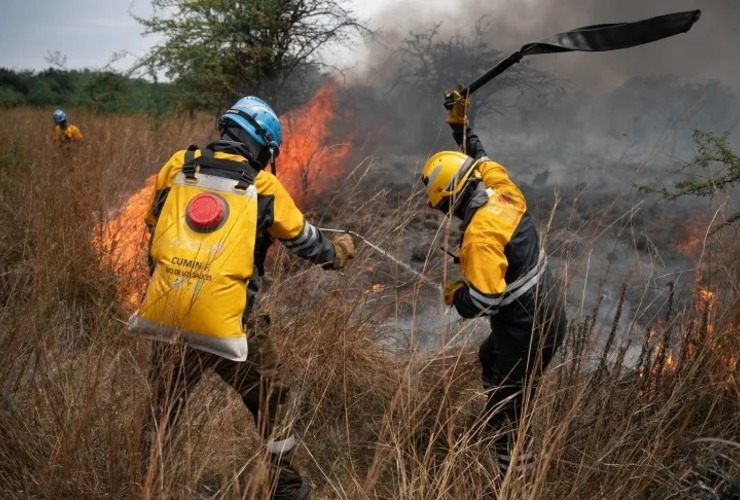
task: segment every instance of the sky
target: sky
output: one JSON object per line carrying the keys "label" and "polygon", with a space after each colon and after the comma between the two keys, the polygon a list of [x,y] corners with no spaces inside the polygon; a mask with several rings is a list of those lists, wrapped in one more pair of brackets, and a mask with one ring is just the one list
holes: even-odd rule
{"label": "sky", "polygon": [[[101,68],[110,63],[115,53],[125,52],[129,54],[112,66],[118,70],[130,67],[137,57],[142,57],[159,38],[151,36],[142,36],[143,29],[130,14],[146,17],[152,13],[151,4],[148,0],[0,0],[0,67],[41,70],[49,67],[48,54],[58,52],[66,57],[66,67],[71,68]],[[349,2],[355,12],[368,20],[392,0],[374,0],[373,2],[361,1]],[[352,58],[358,56],[353,50],[344,50],[340,53],[350,67],[353,63]]]}
{"label": "sky", "polygon": [[[136,56],[143,56],[154,41],[151,37],[141,37],[142,27],[130,16],[129,11],[143,16],[151,13],[150,2],[139,0],[66,0],[61,1],[41,0],[0,0],[0,62],[0,67],[41,70],[51,66],[46,60],[49,53],[58,52],[67,57],[66,64],[68,68],[101,68],[109,64],[115,52],[126,51]],[[115,66],[119,69],[130,66],[134,58],[130,55]]]}
{"label": "sky", "polygon": [[[702,7],[703,17],[689,33],[639,48],[598,54],[573,54],[536,57],[536,65],[565,79],[603,86],[615,86],[628,77],[638,74],[672,73],[698,80],[718,79],[740,91],[740,0],[515,0],[347,0],[347,4],[373,27],[381,29],[387,45],[425,24],[442,22],[442,29],[450,33],[465,33],[481,18],[487,22],[492,42],[503,51],[513,51],[524,43],[558,32],[589,24],[636,20],[664,13]],[[0,67],[41,70],[51,66],[47,60],[50,53],[58,52],[65,56],[67,68],[103,68],[112,61],[114,53],[128,53],[112,66],[120,70],[128,68],[158,40],[153,36],[142,37],[142,27],[132,18],[131,13],[146,17],[151,13],[150,0],[0,0]],[[331,61],[344,68],[368,69],[372,63],[369,48],[360,41],[353,49],[336,49],[328,55]]]}

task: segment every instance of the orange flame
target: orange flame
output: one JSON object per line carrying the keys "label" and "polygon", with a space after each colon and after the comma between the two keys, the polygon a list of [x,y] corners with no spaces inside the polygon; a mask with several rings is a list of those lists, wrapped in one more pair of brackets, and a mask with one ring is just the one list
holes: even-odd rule
{"label": "orange flame", "polygon": [[[713,313],[715,294],[708,287],[702,286],[698,286],[697,297],[694,303],[694,307],[699,314],[707,314],[710,318]],[[714,324],[710,321],[706,325],[707,331],[710,335],[714,333]]]}
{"label": "orange flame", "polygon": [[[330,144],[330,124],[337,116],[335,112],[336,87],[332,82],[324,85],[306,105],[281,116],[284,139],[277,165],[278,177],[299,204],[308,200],[311,196],[325,192],[344,173],[344,163],[351,149],[351,144]],[[157,175],[152,175],[146,181],[145,186],[131,196],[123,203],[119,214],[101,227],[96,228],[92,242],[99,254],[99,263],[102,268],[112,270],[119,280],[117,289],[121,302],[130,309],[135,309],[142,297],[148,280],[148,269],[146,263],[146,249],[149,237],[144,221],[152,199]]]}
{"label": "orange flame", "polygon": [[336,87],[334,83],[328,83],[321,88],[307,105],[287,113],[281,117],[284,139],[277,167],[278,176],[297,202],[305,202],[310,195],[320,194],[328,190],[345,171],[345,160],[351,148],[351,143],[332,144],[330,126],[335,118],[340,118],[346,122],[347,116],[337,116],[335,109]]}
{"label": "orange flame", "polygon": [[686,219],[682,221],[680,225],[676,227],[676,232],[673,239],[676,248],[680,254],[693,260],[697,260],[703,242],[706,237],[706,222],[703,216],[695,214],[689,214]]}
{"label": "orange flame", "polygon": [[114,218],[108,221],[105,226],[96,228],[92,242],[99,255],[99,262],[102,268],[111,270],[119,280],[117,288],[119,299],[126,307],[133,309],[140,303],[148,278],[148,270],[146,262],[146,251],[149,235],[144,222],[144,218],[151,203],[152,195],[156,181],[156,175],[152,175],[146,181],[144,187],[129,197],[124,203],[121,212]]}
{"label": "orange flame", "polygon": [[699,237],[695,235],[689,235],[683,240],[676,242],[677,249],[683,256],[690,257],[694,255],[701,241]]}

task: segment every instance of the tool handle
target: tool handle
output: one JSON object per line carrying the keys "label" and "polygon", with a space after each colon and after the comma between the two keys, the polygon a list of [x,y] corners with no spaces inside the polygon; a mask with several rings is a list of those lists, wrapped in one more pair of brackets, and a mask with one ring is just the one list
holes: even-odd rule
{"label": "tool handle", "polygon": [[463,95],[473,93],[489,81],[502,73],[518,62],[523,58],[524,54],[520,51],[516,51],[487,71],[465,86],[460,92]]}
{"label": "tool handle", "polygon": [[[521,51],[517,51],[507,57],[490,69],[462,88],[458,90],[461,96],[467,96],[473,93],[482,86],[511,67],[522,59],[524,55]],[[450,110],[454,104],[454,102],[450,100],[446,100],[444,104],[446,109]]]}

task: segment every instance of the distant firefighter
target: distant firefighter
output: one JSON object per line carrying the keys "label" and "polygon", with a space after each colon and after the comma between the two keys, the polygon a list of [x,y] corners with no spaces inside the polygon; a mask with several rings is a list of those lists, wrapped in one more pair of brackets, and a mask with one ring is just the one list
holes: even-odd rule
{"label": "distant firefighter", "polygon": [[54,131],[53,129],[54,139],[60,143],[66,143],[75,142],[81,140],[83,136],[80,130],[77,126],[68,123],[68,119],[66,113],[60,109],[56,109],[53,113]]}
{"label": "distant firefighter", "polygon": [[565,336],[566,322],[563,298],[547,267],[547,259],[523,194],[509,177],[505,168],[489,158],[466,120],[467,100],[455,91],[447,96],[456,102],[447,121],[452,128],[454,138],[463,151],[442,151],[432,156],[424,166],[421,179],[431,208],[457,218],[461,223],[462,235],[458,257],[463,280],[449,280],[444,286],[444,301],[466,319],[485,315],[490,320],[491,334],[479,348],[483,383],[488,399],[483,417],[485,431],[483,435],[493,440],[501,472],[505,474],[511,469],[518,474],[532,467],[534,459],[526,443],[520,443],[518,454],[514,453],[526,390],[534,387],[539,376],[547,366]]}

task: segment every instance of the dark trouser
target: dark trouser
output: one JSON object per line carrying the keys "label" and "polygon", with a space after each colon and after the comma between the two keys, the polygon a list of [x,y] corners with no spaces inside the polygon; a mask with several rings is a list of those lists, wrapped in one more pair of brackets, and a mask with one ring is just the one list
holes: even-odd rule
{"label": "dark trouser", "polygon": [[[491,318],[492,333],[481,345],[479,351],[484,389],[488,391],[485,417],[488,430],[497,436],[496,445],[501,469],[506,472],[511,464],[511,455],[525,398],[534,395],[538,380],[564,339],[567,326],[565,312],[557,287],[551,286],[547,293],[542,293],[536,302],[532,296],[529,302],[530,307],[513,308]],[[521,472],[531,465],[529,454],[521,450],[516,466]]]}
{"label": "dark trouser", "polygon": [[273,498],[285,499],[294,498],[302,483],[302,478],[290,461],[295,441],[289,430],[278,429],[289,389],[282,381],[280,375],[280,364],[268,336],[269,320],[260,325],[251,325],[248,343],[249,352],[247,360],[243,362],[232,361],[213,354],[191,348],[156,342],[153,346],[150,378],[154,392],[154,398],[148,418],[143,452],[145,465],[149,463],[153,431],[160,428],[160,435],[164,445],[170,442],[189,395],[207,370],[211,369],[240,395],[243,402],[252,415],[263,443],[270,455],[271,477],[275,487]]}

